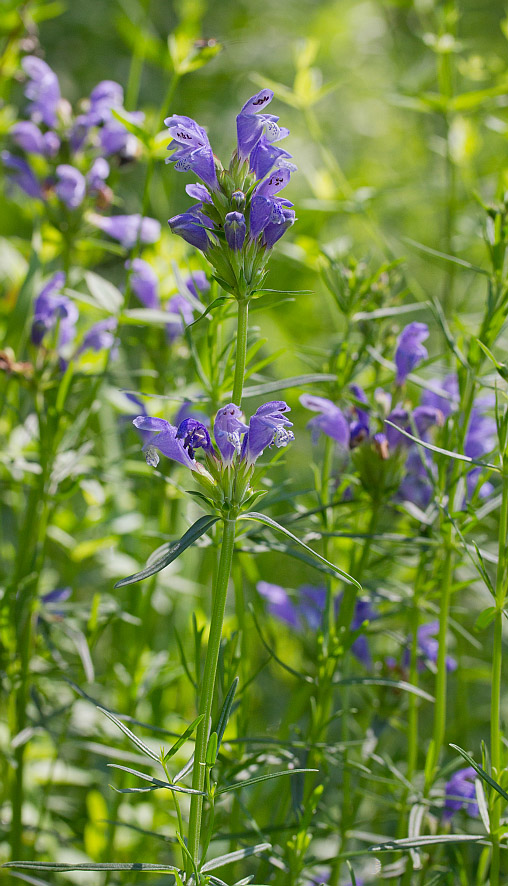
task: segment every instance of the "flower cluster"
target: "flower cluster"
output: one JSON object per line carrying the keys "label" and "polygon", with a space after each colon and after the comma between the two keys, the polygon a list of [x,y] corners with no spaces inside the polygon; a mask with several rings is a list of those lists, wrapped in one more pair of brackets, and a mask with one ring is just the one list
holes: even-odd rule
{"label": "flower cluster", "polygon": [[[264,581],[259,581],[256,587],[258,592],[267,602],[267,609],[273,617],[285,623],[295,630],[300,631],[306,627],[317,631],[322,624],[326,600],[326,589],[320,586],[301,585],[297,592],[299,598],[296,602],[292,600],[286,589],[278,585]],[[358,630],[366,621],[370,621],[376,617],[369,600],[356,600],[354,615],[350,628],[351,632]],[[370,668],[373,664],[366,636],[360,635],[352,645],[351,650],[357,659],[366,667]],[[335,610],[336,616],[340,610],[341,594],[335,598]]]}
{"label": "flower cluster", "polygon": [[167,159],[180,171],[192,171],[201,181],[186,187],[188,195],[198,201],[189,210],[170,219],[169,224],[172,231],[203,252],[213,267],[223,287],[239,299],[249,298],[261,285],[269,252],[295,220],[294,205],[280,194],[296,168],[290,161],[291,155],[276,144],[290,132],[278,126],[278,117],[263,112],[273,97],[273,91],[266,89],[249,98],[237,117],[237,145],[227,171],[213,153],[205,130],[189,117],[174,115],[165,120],[172,139],[169,148],[173,154]]}
{"label": "flower cluster", "polygon": [[[196,301],[200,302],[200,297],[209,291],[210,284],[204,272],[199,270],[191,273],[188,277],[181,280],[177,277],[178,293],[172,296],[166,303],[166,309],[169,314],[167,330],[168,340],[172,342],[181,335],[186,325],[192,323],[194,316],[194,305]],[[150,264],[141,258],[136,258],[127,262],[126,266],[131,272],[130,280],[132,289],[139,300],[147,309],[161,309],[158,278]]]}
{"label": "flower cluster", "polygon": [[[115,115],[117,111],[125,120],[138,124],[144,119],[141,112],[127,113],[123,108],[123,88],[113,81],[102,81],[92,91],[89,98],[81,102],[80,112],[74,115],[68,102],[62,98],[58,77],[45,61],[35,56],[26,56],[21,63],[26,76],[25,93],[28,102],[26,110],[30,118],[16,122],[9,131],[16,153],[5,149],[0,156],[9,182],[31,197],[45,202],[48,211],[56,210],[51,217],[57,225],[60,209],[73,213],[86,209],[105,210],[112,204],[113,192],[108,183],[113,164],[117,166],[135,158],[139,152],[139,142]],[[88,212],[88,220],[127,248],[132,247],[138,240],[143,243],[154,243],[160,237],[160,224],[156,220],[135,215],[103,217],[96,212]]]}
{"label": "flower cluster", "polygon": [[444,821],[450,821],[456,811],[464,808],[470,817],[479,818],[479,809],[476,797],[475,780],[478,776],[473,767],[467,766],[456,771],[447,783],[445,789],[445,804],[443,814]]}
{"label": "flower cluster", "polygon": [[[292,424],[285,415],[290,409],[284,401],[271,401],[260,406],[246,425],[240,408],[231,403],[217,411],[213,427],[214,445],[207,427],[203,422],[192,416],[184,418],[177,427],[164,419],[139,414],[132,422],[137,429],[150,433],[143,447],[148,465],[157,466],[159,462],[158,452],[190,469],[213,497],[213,503],[221,508],[240,505],[245,497],[255,463],[267,447],[284,447],[295,438],[290,428]],[[205,465],[197,461],[195,456],[198,449],[203,449]]]}
{"label": "flower cluster", "polygon": [[[435,378],[432,383],[434,390],[425,389],[420,404],[415,407],[405,401],[398,401],[392,408],[392,394],[382,389],[375,390],[375,409],[370,405],[362,388],[357,385],[350,386],[354,404],[348,414],[329,399],[306,394],[299,398],[304,407],[318,413],[309,423],[314,443],[322,432],[335,441],[343,452],[351,451],[362,480],[372,490],[376,477],[390,480],[390,491],[401,500],[409,501],[421,508],[427,507],[432,495],[432,483],[437,471],[431,452],[413,443],[405,434],[415,435],[424,442],[428,442],[431,428],[441,427],[456,408],[459,400],[457,376],[450,376],[442,382]],[[395,358],[397,370],[395,382],[398,387],[404,384],[409,373],[428,355],[422,343],[429,335],[426,324],[414,322],[408,325],[399,336]],[[484,413],[493,404],[489,398],[479,398],[473,408],[464,444],[465,454],[476,459],[492,449],[495,441],[495,420]],[[467,495],[472,497],[482,468],[475,468],[467,473]],[[479,496],[486,497],[492,490],[492,485],[487,482],[480,487]],[[377,466],[371,462],[374,449]],[[384,463],[384,474],[380,470],[380,462]]]}
{"label": "flower cluster", "polygon": [[115,333],[117,322],[116,317],[108,317],[94,324],[84,336],[80,343],[75,343],[76,329],[79,313],[75,303],[62,292],[66,281],[66,275],[62,272],[56,272],[50,279],[35,299],[31,335],[32,343],[37,346],[43,345],[56,351],[60,358],[61,365],[65,366],[68,356],[76,357],[88,350],[99,351],[113,349],[115,342]]}

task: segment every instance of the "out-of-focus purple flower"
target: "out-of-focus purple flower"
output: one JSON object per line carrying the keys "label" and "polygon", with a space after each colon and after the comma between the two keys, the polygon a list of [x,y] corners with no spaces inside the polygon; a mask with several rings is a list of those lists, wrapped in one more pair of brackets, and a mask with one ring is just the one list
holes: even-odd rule
{"label": "out-of-focus purple flower", "polygon": [[57,153],[61,142],[55,132],[50,131],[43,133],[33,121],[18,121],[12,128],[10,132],[15,143],[25,152],[39,155],[52,157]]}
{"label": "out-of-focus purple flower", "polygon": [[28,162],[21,158],[15,156],[7,151],[2,151],[0,156],[3,164],[9,171],[7,174],[7,180],[18,187],[30,197],[43,199],[40,185]]}
{"label": "out-of-focus purple flower", "polygon": [[423,360],[427,358],[428,354],[427,349],[423,346],[422,342],[428,338],[429,334],[428,325],[416,321],[407,325],[402,331],[398,339],[395,360],[397,371],[396,382],[400,385],[404,383],[409,373]]}
{"label": "out-of-focus purple flower", "polygon": [[65,284],[66,275],[62,272],[56,272],[37,297],[34,304],[34,315],[32,327],[32,343],[39,346],[46,334],[58,326],[58,348],[65,346],[74,338],[76,324],[78,317],[78,310],[75,304],[67,297],[61,294],[61,290]]}
{"label": "out-of-focus purple flower", "polygon": [[82,173],[73,166],[66,164],[62,164],[56,167],[57,182],[55,190],[60,200],[70,209],[75,209],[79,207],[83,201],[86,193],[86,180]]}
{"label": "out-of-focus purple flower", "polygon": [[124,98],[123,87],[115,81],[105,80],[100,82],[95,86],[90,95],[90,106],[89,111],[90,119],[97,125],[110,119],[112,108],[122,108]]}
{"label": "out-of-focus purple flower", "polygon": [[155,467],[159,461],[156,449],[169,458],[193,470],[198,470],[198,463],[188,454],[182,439],[177,438],[177,428],[165,420],[144,415],[140,415],[133,420],[135,427],[143,431],[148,431],[152,433],[143,446],[148,464]]}
{"label": "out-of-focus purple flower", "polygon": [[24,94],[29,101],[29,111],[35,122],[43,122],[49,127],[55,127],[57,120],[57,109],[60,98],[60,89],[57,76],[45,61],[35,56],[26,56],[22,61],[22,66],[29,79],[26,85]]}
{"label": "out-of-focus purple flower", "polygon": [[255,414],[250,418],[248,430],[244,437],[242,449],[242,457],[249,465],[253,465],[267,447],[274,445],[278,448],[284,447],[294,439],[294,434],[288,429],[292,424],[285,415],[291,408],[283,401],[269,401],[257,409]]}
{"label": "out-of-focus purple flower", "polygon": [[237,116],[237,131],[238,145],[237,152],[240,159],[245,160],[253,150],[264,133],[268,141],[274,141],[279,138],[280,132],[277,122],[279,118],[272,115],[261,113],[264,107],[272,101],[274,93],[269,89],[263,89],[246,102]]}
{"label": "out-of-focus purple flower", "polygon": [[300,620],[295,605],[290,598],[286,590],[278,585],[263,581],[259,581],[256,586],[257,590],[268,602],[267,608],[269,613],[279,620],[296,629],[300,628]]}
{"label": "out-of-focus purple flower", "polygon": [[65,601],[70,597],[72,593],[72,589],[69,587],[65,587],[63,588],[59,588],[49,592],[41,596],[41,602],[46,605]]}
{"label": "out-of-focus purple flower", "polygon": [[422,406],[432,406],[440,410],[446,420],[459,401],[459,389],[457,376],[453,374],[448,376],[442,381],[438,379],[434,379],[435,382],[449,397],[442,396],[429,389],[424,390],[421,400]]}
{"label": "out-of-focus purple flower", "polygon": [[109,177],[110,169],[108,162],[102,157],[98,157],[94,162],[87,175],[86,179],[89,192],[94,194],[99,193],[104,189],[106,179]]}
{"label": "out-of-focus purple flower", "polygon": [[120,215],[105,217],[93,214],[90,218],[93,224],[114,239],[118,241],[127,249],[133,248],[138,241],[143,244],[150,244],[155,242],[160,238],[161,226],[157,220],[147,217],[143,217],[138,213],[130,215]]}
{"label": "out-of-focus purple flower", "polygon": [[202,295],[210,290],[210,283],[204,271],[197,270],[191,272],[190,276],[184,280],[185,285],[189,291],[194,297],[199,299]]}
{"label": "out-of-focus purple flower", "polygon": [[218,189],[218,184],[213,153],[205,130],[191,118],[180,115],[173,115],[164,121],[169,130],[169,134],[173,140],[167,148],[175,152],[165,161],[173,163],[178,171],[192,171],[207,185],[214,190]]}
{"label": "out-of-focus purple flower", "polygon": [[240,212],[231,212],[226,215],[224,226],[224,231],[229,248],[235,252],[241,249],[245,240],[246,232],[246,224],[244,215]]}
{"label": "out-of-focus purple flower", "polygon": [[193,322],[194,316],[192,307],[189,302],[183,295],[177,294],[170,299],[167,303],[166,309],[171,315],[171,322],[166,326],[168,338],[171,343],[177,339],[182,333],[185,327]]}
{"label": "out-of-focus purple flower", "polygon": [[109,317],[94,324],[85,335],[82,342],[77,352],[77,356],[87,350],[92,350],[96,352],[112,348],[115,342],[115,337],[114,333],[117,327],[117,320],[113,317]]}
{"label": "out-of-focus purple flower", "polygon": [[[135,147],[137,143],[136,137],[128,131],[123,123],[110,115],[110,119],[106,121],[100,130],[100,142],[103,153],[106,156],[125,153],[132,154],[136,153]],[[144,120],[144,112],[127,112],[123,109],[123,115],[128,121],[137,125],[141,125]],[[129,146],[132,146],[132,150],[129,150]]]}
{"label": "out-of-focus purple flower", "polygon": [[184,450],[186,449],[191,459],[194,459],[194,450],[201,447],[207,454],[214,454],[215,450],[211,442],[208,430],[204,424],[195,418],[189,417],[183,420],[178,427],[176,435],[176,439],[183,441]]}
{"label": "out-of-focus purple flower", "polygon": [[350,432],[349,425],[344,415],[338,406],[328,399],[308,394],[303,394],[300,398],[300,402],[306,409],[320,413],[308,423],[308,427],[311,429],[313,442],[316,443],[321,432],[335,440],[342,448],[348,448],[350,441]]}
{"label": "out-of-focus purple flower", "polygon": [[130,283],[133,291],[142,304],[147,308],[152,309],[160,308],[160,302],[158,290],[158,279],[156,274],[152,267],[144,260],[140,258],[136,258],[125,263],[125,267],[131,270]]}
{"label": "out-of-focus purple flower", "polygon": [[215,440],[221,454],[223,462],[226,466],[231,464],[236,453],[240,453],[241,449],[241,436],[248,431],[248,427],[241,419],[242,413],[239,407],[232,403],[219,409],[216,415],[213,428]]}
{"label": "out-of-focus purple flower", "polygon": [[187,212],[177,215],[168,220],[168,223],[172,232],[180,236],[187,242],[204,252],[208,249],[209,241],[207,229],[213,230],[214,225],[212,221],[195,207]]}
{"label": "out-of-focus purple flower", "polygon": [[[418,648],[421,655],[429,662],[436,664],[438,659],[439,645],[436,635],[439,630],[439,621],[434,621],[418,627],[417,636]],[[457,666],[457,661],[450,656],[446,656],[446,670],[450,672],[456,670]]]}
{"label": "out-of-focus purple flower", "polygon": [[450,821],[455,812],[463,808],[466,810],[469,816],[475,818],[479,817],[479,810],[476,798],[475,781],[477,774],[473,767],[467,767],[459,769],[455,772],[447,783],[445,789],[445,803],[443,811],[443,820]]}

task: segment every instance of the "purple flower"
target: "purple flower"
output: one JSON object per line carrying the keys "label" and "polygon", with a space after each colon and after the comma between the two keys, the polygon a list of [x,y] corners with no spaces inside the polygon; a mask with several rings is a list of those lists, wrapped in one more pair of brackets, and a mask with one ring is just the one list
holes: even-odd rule
{"label": "purple flower", "polygon": [[[137,141],[135,136],[127,130],[123,123],[110,115],[110,119],[105,122],[100,131],[100,142],[102,150],[105,156],[110,156],[114,154],[136,154]],[[144,119],[144,112],[127,112],[124,110],[123,115],[129,121],[137,125],[143,124]],[[129,149],[132,145],[132,151]]]}
{"label": "purple flower", "polygon": [[224,231],[229,248],[235,252],[241,249],[245,240],[246,232],[246,224],[244,215],[240,212],[231,212],[226,215],[224,225]]}
{"label": "purple flower", "polygon": [[95,86],[90,95],[90,107],[88,113],[89,117],[94,120],[94,125],[105,122],[111,118],[111,108],[122,108],[124,98],[123,87],[115,81],[105,80],[100,82]]}
{"label": "purple flower", "polygon": [[41,596],[41,602],[45,605],[62,602],[66,601],[72,594],[72,589],[69,587],[65,587],[63,588],[59,588],[49,592]]}
{"label": "purple flower", "polygon": [[6,151],[2,151],[0,156],[3,164],[9,171],[7,178],[9,182],[17,186],[30,197],[42,199],[42,194],[40,186],[30,166],[24,159],[17,157]]}
{"label": "purple flower", "polygon": [[[297,169],[288,162],[292,156],[286,151],[278,147],[272,142],[268,140],[264,133],[250,155],[250,168],[258,180],[262,179],[271,172],[274,167],[278,168],[283,166],[287,163],[288,168]],[[280,137],[284,137],[289,134],[289,130],[285,129],[280,129]]]}
{"label": "purple flower", "polygon": [[341,409],[328,399],[307,394],[303,394],[300,398],[300,403],[307,409],[320,413],[308,423],[308,427],[312,429],[312,439],[315,444],[321,432],[332,438],[343,448],[348,449],[350,441],[350,432],[349,425]]}
{"label": "purple flower", "polygon": [[102,157],[98,157],[92,165],[86,177],[88,189],[90,193],[100,193],[104,188],[106,179],[109,177],[110,169],[108,162]]}
{"label": "purple flower", "polygon": [[264,228],[263,235],[263,244],[267,249],[271,249],[275,244],[296,221],[296,216],[294,210],[285,205],[281,205],[284,201],[280,201],[281,207],[281,215],[275,223],[271,222]]}
{"label": "purple flower", "polygon": [[[435,636],[439,630],[439,624],[437,620],[418,627],[417,635],[418,649],[422,656],[429,662],[436,664],[438,659],[439,643]],[[446,656],[446,670],[450,672],[456,670],[457,666],[457,662],[451,656]]]}
{"label": "purple flower", "polygon": [[11,130],[11,134],[15,143],[25,152],[45,156],[52,157],[57,153],[60,146],[60,141],[58,137],[54,132],[50,131],[43,134],[35,123],[31,121],[20,121],[13,126]]}
{"label": "purple flower", "polygon": [[120,242],[126,249],[130,249],[138,242],[145,244],[155,243],[159,238],[161,231],[160,223],[156,220],[148,217],[143,217],[138,213],[130,215],[121,215],[106,217],[95,215],[91,216],[92,223],[114,239]]}
{"label": "purple flower", "polygon": [[277,619],[297,629],[300,627],[300,620],[295,606],[289,597],[286,590],[278,585],[263,581],[259,581],[256,586],[257,590],[268,602],[268,612]]}
{"label": "purple flower", "polygon": [[186,212],[175,216],[168,221],[171,231],[180,236],[187,242],[204,252],[208,249],[209,243],[207,229],[213,229],[213,222],[199,210],[200,203]]}
{"label": "purple flower", "polygon": [[443,819],[449,822],[456,811],[465,808],[469,816],[475,818],[479,817],[479,809],[476,800],[475,779],[477,775],[473,767],[467,767],[459,769],[455,772],[447,783],[445,789],[445,804],[443,812]]}
{"label": "purple flower", "polygon": [[291,203],[283,198],[274,196],[289,183],[291,173],[289,169],[279,169],[257,186],[252,197],[250,212],[250,236],[254,239],[262,233],[269,224],[274,225],[285,224],[288,220],[284,212],[284,207],[292,207]]}
{"label": "purple flower", "polygon": [[194,183],[186,186],[185,190],[188,195],[193,199],[197,200],[201,203],[206,203],[213,204],[212,198],[207,188],[203,185],[199,183]]}
{"label": "purple flower", "polygon": [[397,371],[396,381],[399,386],[404,383],[409,373],[423,360],[427,358],[428,354],[427,349],[423,346],[422,342],[428,338],[429,332],[427,325],[416,321],[406,326],[402,331],[398,339],[395,360]]}
{"label": "purple flower", "polygon": [[218,189],[218,184],[213,153],[205,130],[189,117],[174,115],[165,119],[165,123],[173,140],[167,148],[175,152],[165,161],[175,163],[175,168],[179,171],[192,171],[207,185],[213,190]]}
{"label": "purple flower", "polygon": [[125,267],[131,270],[130,283],[133,291],[139,300],[146,308],[153,309],[160,308],[160,301],[158,291],[158,279],[152,267],[144,260],[140,258],[136,258],[131,261],[126,262]]}
{"label": "purple flower", "polygon": [[210,289],[210,283],[204,271],[198,270],[192,272],[188,278],[184,281],[186,287],[193,296],[199,299],[201,295],[209,291]]}
{"label": "purple flower", "polygon": [[32,327],[32,343],[39,346],[47,333],[58,326],[58,348],[65,346],[75,337],[75,327],[78,317],[78,310],[74,303],[61,293],[66,278],[64,272],[56,272],[36,298],[34,305],[34,315]]}
{"label": "purple flower", "polygon": [[26,56],[22,61],[22,66],[29,79],[26,85],[24,94],[29,101],[29,110],[35,122],[43,122],[49,127],[55,127],[57,120],[57,109],[60,98],[60,89],[58,79],[56,75],[45,61],[34,56]]}
{"label": "purple flower", "polygon": [[133,420],[135,427],[143,431],[153,432],[143,446],[143,450],[146,454],[146,460],[148,464],[155,467],[159,461],[159,457],[155,451],[157,449],[169,458],[193,470],[198,470],[198,464],[187,452],[183,440],[177,437],[178,429],[165,420],[144,415],[140,415]]}
{"label": "purple flower", "polygon": [[449,394],[448,398],[435,393],[431,390],[425,389],[422,396],[421,404],[427,406],[432,406],[439,409],[442,413],[445,419],[449,416],[458,403],[459,399],[459,392],[458,379],[456,375],[449,375],[442,382],[438,379],[434,380],[443,391]]}
{"label": "purple flower", "polygon": [[171,322],[166,327],[169,340],[172,344],[182,333],[185,327],[193,322],[194,317],[192,307],[187,299],[183,295],[177,294],[170,299],[165,307],[172,316]]}
{"label": "purple flower", "polygon": [[186,417],[180,424],[177,430],[176,439],[183,441],[184,448],[188,453],[191,459],[194,459],[194,450],[201,447],[207,454],[214,454],[215,450],[211,442],[208,430],[204,424],[198,420],[192,417]]}
{"label": "purple flower", "polygon": [[242,457],[249,466],[253,465],[266,448],[274,445],[278,448],[285,446],[294,439],[294,434],[286,428],[293,426],[285,415],[290,409],[284,401],[269,401],[258,408],[255,414],[250,418],[248,430],[244,437],[242,449]]}
{"label": "purple flower", "polygon": [[71,165],[66,164],[62,164],[56,167],[56,172],[58,180],[56,185],[55,190],[60,200],[70,209],[75,209],[79,207],[85,198],[86,190],[86,181],[81,172]]}
{"label": "purple flower", "polygon": [[235,404],[231,403],[226,406],[219,409],[214,421],[214,433],[215,441],[221,454],[224,465],[230,465],[236,453],[241,452],[241,435],[248,431],[248,426],[241,420],[242,412]]}
{"label": "purple flower", "polygon": [[117,327],[117,321],[115,317],[110,317],[98,322],[91,327],[84,337],[82,343],[77,352],[77,356],[87,350],[92,350],[96,352],[112,348],[115,342],[114,332]]}
{"label": "purple flower", "polygon": [[274,94],[272,90],[264,89],[252,97],[245,103],[237,117],[238,156],[244,161],[257,145],[264,133],[268,141],[275,141],[280,135],[280,131],[277,125],[278,117],[261,113],[262,109],[271,102]]}

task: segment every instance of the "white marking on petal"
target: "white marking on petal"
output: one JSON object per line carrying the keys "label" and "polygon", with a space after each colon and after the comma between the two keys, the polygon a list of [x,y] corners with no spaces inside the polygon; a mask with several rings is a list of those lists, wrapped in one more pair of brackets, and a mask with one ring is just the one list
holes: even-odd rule
{"label": "white marking on petal", "polygon": [[273,142],[278,140],[280,136],[280,127],[273,121],[266,120],[265,123],[265,132],[266,138],[268,142]]}
{"label": "white marking on petal", "polygon": [[276,429],[274,434],[274,438],[272,442],[277,448],[283,447],[295,439],[293,432],[287,429],[281,427]]}

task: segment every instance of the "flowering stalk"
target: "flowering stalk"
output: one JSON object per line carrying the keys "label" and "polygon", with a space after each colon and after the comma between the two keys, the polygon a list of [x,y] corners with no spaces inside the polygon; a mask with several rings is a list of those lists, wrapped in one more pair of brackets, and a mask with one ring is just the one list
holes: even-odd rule
{"label": "flowering stalk", "polygon": [[246,359],[248,328],[248,300],[238,300],[236,358],[233,389],[232,402],[240,408],[242,398]]}
{"label": "flowering stalk", "polygon": [[[228,585],[231,571],[235,534],[236,520],[224,519],[221,550],[213,596],[212,611],[208,644],[200,696],[199,713],[204,715],[197,731],[194,758],[192,788],[203,792],[205,784],[207,744],[210,732],[210,723],[224,615]],[[200,858],[200,839],[203,809],[203,794],[193,794],[191,800],[188,842],[188,848],[196,867]]]}

